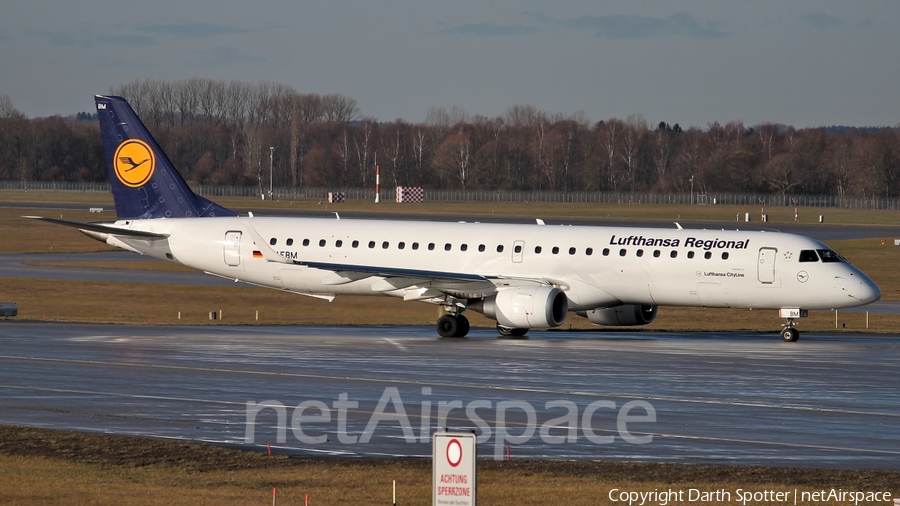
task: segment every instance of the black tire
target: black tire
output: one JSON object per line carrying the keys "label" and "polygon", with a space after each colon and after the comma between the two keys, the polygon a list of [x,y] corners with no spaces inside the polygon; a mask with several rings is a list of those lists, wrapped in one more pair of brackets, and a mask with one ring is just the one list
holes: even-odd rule
{"label": "black tire", "polygon": [[465,337],[468,333],[470,329],[470,324],[467,318],[462,315],[458,315],[457,319],[459,323],[459,326],[456,337],[460,338]]}
{"label": "black tire", "polygon": [[497,330],[501,337],[506,338],[521,338],[527,333],[528,329],[526,328],[514,328],[502,326],[499,324],[497,324]]}
{"label": "black tire", "polygon": [[438,333],[441,337],[446,338],[458,337],[457,335],[460,329],[460,322],[456,315],[450,314],[442,315],[437,322],[436,327]]}
{"label": "black tire", "polygon": [[790,327],[788,328],[784,328],[781,332],[781,337],[784,342],[795,342],[799,340],[799,331],[794,328]]}

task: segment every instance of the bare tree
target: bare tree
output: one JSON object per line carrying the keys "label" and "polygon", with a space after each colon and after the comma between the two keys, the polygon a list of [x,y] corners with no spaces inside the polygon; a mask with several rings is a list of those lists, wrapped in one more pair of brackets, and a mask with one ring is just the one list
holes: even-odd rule
{"label": "bare tree", "polygon": [[[380,136],[380,143],[381,151],[388,160],[387,171],[388,180],[395,186],[399,185],[400,173],[400,167],[405,165],[406,149],[407,144],[406,137],[407,126],[402,120],[398,120],[393,123],[385,127]],[[408,178],[408,173],[405,178],[405,184],[409,185]]]}
{"label": "bare tree", "polygon": [[375,121],[370,118],[365,118],[356,130],[356,135],[353,136],[354,147],[357,157],[360,178],[364,187],[368,187],[368,182],[370,175],[369,158],[374,141]]}
{"label": "bare tree", "polygon": [[349,172],[350,164],[351,149],[348,130],[350,127],[344,126],[341,130],[336,143],[333,146],[339,162],[338,168],[337,181],[336,180],[338,187],[343,187],[346,183],[346,177]]}
{"label": "bare tree", "polygon": [[[421,181],[425,172],[425,169],[428,164],[427,157],[427,136],[426,129],[420,126],[417,126],[412,129],[411,135],[412,139],[412,165],[415,171],[415,181]],[[406,182],[409,184],[409,180]]]}
{"label": "bare tree", "polygon": [[618,149],[621,142],[622,133],[624,129],[623,123],[619,120],[613,118],[604,123],[601,136],[606,155],[607,176],[609,189],[616,192],[618,179],[617,174]]}
{"label": "bare tree", "polygon": [[630,115],[626,120],[623,131],[622,142],[622,149],[621,158],[625,165],[626,175],[630,182],[630,191],[634,193],[636,178],[640,168],[640,160],[638,154],[643,140],[647,131],[647,124],[642,115]]}
{"label": "bare tree", "polygon": [[439,171],[447,174],[458,181],[464,190],[468,185],[473,162],[472,153],[472,148],[469,136],[462,128],[460,130],[448,136],[447,138],[436,151],[434,163],[438,166]]}
{"label": "bare tree", "polygon": [[12,102],[8,95],[0,95],[0,119],[6,119],[23,118],[24,120],[24,115],[14,107]]}
{"label": "bare tree", "polygon": [[330,94],[322,97],[321,101],[325,117],[325,121],[349,123],[357,119],[359,115],[359,108],[356,100],[346,96],[338,94]]}

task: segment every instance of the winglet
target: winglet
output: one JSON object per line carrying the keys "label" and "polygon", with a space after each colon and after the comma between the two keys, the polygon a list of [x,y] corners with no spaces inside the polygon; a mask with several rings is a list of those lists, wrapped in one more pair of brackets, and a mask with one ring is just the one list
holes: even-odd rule
{"label": "winglet", "polygon": [[256,249],[262,254],[264,259],[269,262],[289,264],[293,264],[294,262],[284,256],[279,254],[269,246],[259,233],[246,221],[242,221],[242,223],[245,227],[256,245]]}

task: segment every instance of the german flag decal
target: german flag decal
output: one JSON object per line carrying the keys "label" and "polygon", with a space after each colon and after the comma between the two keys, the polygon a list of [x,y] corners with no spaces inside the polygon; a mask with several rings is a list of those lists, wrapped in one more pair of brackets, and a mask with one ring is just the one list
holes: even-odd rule
{"label": "german flag decal", "polygon": [[264,258],[262,253],[259,251],[254,250],[253,253],[253,258]]}

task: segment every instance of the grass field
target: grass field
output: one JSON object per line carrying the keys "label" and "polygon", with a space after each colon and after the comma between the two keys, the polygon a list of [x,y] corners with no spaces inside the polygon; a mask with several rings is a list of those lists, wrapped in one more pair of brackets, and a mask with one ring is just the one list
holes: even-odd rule
{"label": "grass field", "polygon": [[[0,428],[0,503],[20,505],[66,504],[71,505],[224,505],[271,504],[272,488],[278,489],[278,505],[302,505],[308,493],[311,505],[362,504],[391,504],[391,483],[396,479],[399,505],[431,505],[431,464],[429,459],[302,459],[168,441],[6,426]],[[686,489],[744,491],[814,491],[832,489],[900,492],[900,473],[875,471],[866,472],[772,467],[704,466],[602,462],[513,460],[500,462],[486,459],[478,462],[478,500],[483,504],[520,505],[613,505],[608,496],[611,489],[649,492],[655,490]],[[800,500],[796,504],[816,504]]]}

